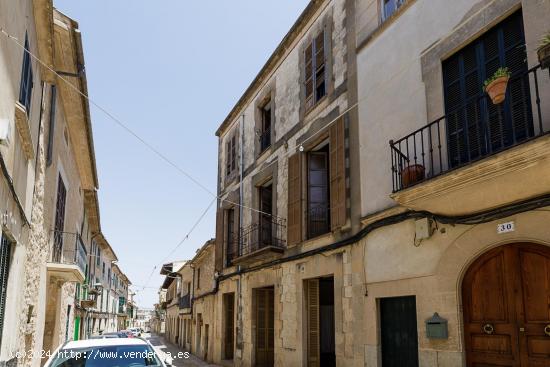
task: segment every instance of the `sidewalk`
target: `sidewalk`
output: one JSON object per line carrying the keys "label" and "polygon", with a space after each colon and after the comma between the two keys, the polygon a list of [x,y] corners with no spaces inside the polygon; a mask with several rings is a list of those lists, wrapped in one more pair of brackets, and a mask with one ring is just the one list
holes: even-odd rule
{"label": "sidewalk", "polygon": [[[177,356],[179,352],[184,352],[184,350],[171,343],[167,341],[164,337],[153,334],[146,338],[153,346],[160,358],[164,361],[168,352],[172,357]],[[217,365],[207,363],[195,356],[190,354],[190,357],[187,359],[180,358],[182,359],[174,358],[172,360],[172,366],[177,367],[184,367],[199,366],[204,367],[206,366],[217,367]]]}

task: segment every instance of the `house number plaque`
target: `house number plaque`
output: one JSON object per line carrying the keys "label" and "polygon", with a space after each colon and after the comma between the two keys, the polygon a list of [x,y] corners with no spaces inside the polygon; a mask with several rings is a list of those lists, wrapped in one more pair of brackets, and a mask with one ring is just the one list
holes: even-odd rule
{"label": "house number plaque", "polygon": [[502,234],[511,232],[515,231],[515,224],[512,220],[511,222],[501,223],[497,225],[497,232],[498,234]]}

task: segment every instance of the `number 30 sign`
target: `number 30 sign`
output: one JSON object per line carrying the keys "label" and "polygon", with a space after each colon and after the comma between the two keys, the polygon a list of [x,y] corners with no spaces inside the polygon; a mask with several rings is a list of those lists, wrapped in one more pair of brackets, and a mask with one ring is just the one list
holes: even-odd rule
{"label": "number 30 sign", "polygon": [[511,232],[515,231],[515,224],[512,220],[511,222],[501,223],[497,225],[497,233],[500,234]]}

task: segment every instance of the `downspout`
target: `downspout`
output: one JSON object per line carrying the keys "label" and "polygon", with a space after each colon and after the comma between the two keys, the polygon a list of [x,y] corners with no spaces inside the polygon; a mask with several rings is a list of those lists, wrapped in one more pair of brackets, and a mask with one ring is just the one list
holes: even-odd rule
{"label": "downspout", "polygon": [[[244,141],[244,129],[245,115],[243,112],[242,116],[240,130],[240,138],[241,142],[240,147],[240,178],[239,211],[239,252],[242,251],[242,228],[241,224],[243,220],[243,187],[244,165],[243,149]],[[236,304],[237,314],[237,349],[242,350],[242,322],[243,322],[240,310],[242,306],[242,290],[241,283],[242,277],[239,277],[238,283],[237,285],[238,289],[237,306]],[[240,265],[237,270],[240,272]]]}

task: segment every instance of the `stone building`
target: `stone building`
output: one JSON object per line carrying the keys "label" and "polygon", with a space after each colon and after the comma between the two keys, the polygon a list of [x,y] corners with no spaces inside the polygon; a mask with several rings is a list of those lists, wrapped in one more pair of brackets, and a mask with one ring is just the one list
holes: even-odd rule
{"label": "stone building", "polygon": [[131,283],[126,275],[121,271],[119,266],[113,263],[112,289],[113,293],[113,297],[115,304],[115,310],[117,321],[117,330],[124,330],[129,323],[128,316],[127,307],[129,296],[129,287]]}
{"label": "stone building", "polygon": [[[188,317],[180,317],[180,325],[179,332],[186,340],[186,345],[187,349],[204,360],[211,362],[215,360],[215,355],[216,345],[220,344],[215,332],[217,311],[216,306],[215,262],[215,245],[214,240],[209,240],[199,249],[194,257],[190,262],[190,267],[193,269],[191,283],[192,300],[191,319]],[[187,321],[187,329],[183,332],[184,321]],[[189,284],[188,276],[185,283]]]}
{"label": "stone building", "polygon": [[363,317],[365,290],[362,280],[363,258],[361,249],[353,240],[360,229],[359,154],[355,49],[355,2],[343,0],[310,1],[310,3],[216,132],[219,138],[218,189],[219,197],[216,236],[216,276],[215,323],[210,326],[213,339],[220,341],[211,350],[213,361],[241,366],[296,366],[300,365],[353,366],[364,365],[364,337],[366,326]]}
{"label": "stone building", "polygon": [[[549,228],[550,158],[550,80],[548,70],[540,70],[537,53],[540,37],[549,31],[550,1],[489,0],[427,1],[387,1],[357,0],[357,55],[361,174],[361,217],[366,230],[359,245],[365,266],[358,272],[365,289],[364,325],[364,357],[367,365],[434,366],[540,366],[548,364],[550,353],[550,315],[548,311],[550,268],[550,232]],[[511,73],[505,101],[495,105],[483,90],[483,84],[499,67],[507,67]]]}
{"label": "stone building", "polygon": [[181,280],[178,271],[181,267],[185,265],[187,261],[175,261],[175,262],[164,264],[161,269],[160,274],[165,276],[165,279],[161,288],[162,294],[165,298],[163,302],[163,307],[166,313],[166,318],[165,335],[171,343],[178,344],[179,342],[178,324],[179,320],[179,296],[181,284]]}

